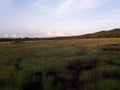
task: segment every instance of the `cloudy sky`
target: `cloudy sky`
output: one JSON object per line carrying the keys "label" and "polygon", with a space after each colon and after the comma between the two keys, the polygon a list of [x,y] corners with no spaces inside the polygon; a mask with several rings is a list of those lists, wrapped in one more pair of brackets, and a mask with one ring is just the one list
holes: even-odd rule
{"label": "cloudy sky", "polygon": [[44,37],[59,36],[78,35],[88,33],[90,33],[102,30],[106,30],[116,28],[120,28],[120,0],[0,0],[0,37]]}

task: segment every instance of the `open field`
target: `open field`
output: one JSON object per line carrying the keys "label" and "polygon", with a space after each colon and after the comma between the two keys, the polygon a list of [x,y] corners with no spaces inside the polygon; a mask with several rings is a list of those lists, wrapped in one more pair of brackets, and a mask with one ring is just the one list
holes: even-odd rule
{"label": "open field", "polygon": [[76,39],[54,40],[48,40],[30,41],[18,42],[20,43],[14,42],[4,42],[0,43],[0,90],[120,90],[120,38],[95,38],[93,39]]}

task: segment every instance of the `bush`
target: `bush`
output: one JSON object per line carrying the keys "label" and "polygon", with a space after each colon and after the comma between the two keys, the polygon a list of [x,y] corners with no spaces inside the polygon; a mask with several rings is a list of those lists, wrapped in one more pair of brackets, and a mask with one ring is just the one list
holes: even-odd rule
{"label": "bush", "polygon": [[16,39],[12,42],[15,44],[19,44],[23,43],[21,39]]}

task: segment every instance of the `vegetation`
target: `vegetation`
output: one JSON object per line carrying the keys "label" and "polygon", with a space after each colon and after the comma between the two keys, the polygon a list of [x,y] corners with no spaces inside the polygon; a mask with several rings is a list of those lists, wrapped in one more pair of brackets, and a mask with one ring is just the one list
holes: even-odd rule
{"label": "vegetation", "polygon": [[23,41],[16,41],[7,43],[5,42],[1,42],[0,45],[0,90],[119,90],[120,88],[120,38],[102,38],[98,39],[94,38],[95,39],[67,39],[55,40]]}

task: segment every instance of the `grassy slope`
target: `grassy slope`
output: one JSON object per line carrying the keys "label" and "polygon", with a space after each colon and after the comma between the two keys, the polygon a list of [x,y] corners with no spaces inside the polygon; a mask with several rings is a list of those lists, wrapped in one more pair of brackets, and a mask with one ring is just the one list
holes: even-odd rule
{"label": "grassy slope", "polygon": [[[118,51],[102,51],[102,46],[109,44],[119,44],[120,46],[120,38],[106,38],[102,39],[84,39],[52,40],[43,40],[35,42],[30,41],[28,42],[24,42],[20,44],[14,43],[1,43],[0,46],[0,90],[27,90],[32,90],[30,86],[33,86],[34,90],[38,89],[34,87],[37,87],[46,90],[54,90],[52,89],[59,90],[79,90],[77,89],[86,90],[119,90],[120,86],[120,56],[119,58],[120,52]],[[89,66],[90,68],[95,65],[94,64],[93,60],[97,62],[97,66],[92,69],[84,69]],[[55,76],[56,77],[60,77],[61,79],[57,78],[58,80],[57,85],[53,85]],[[48,73],[51,72],[53,76],[46,76],[46,73]],[[82,66],[85,67],[81,70],[81,67],[75,67],[78,66]],[[67,69],[68,66],[73,69]],[[80,79],[76,81],[75,78]],[[75,73],[79,72],[79,74],[78,75]],[[40,87],[37,86],[38,82]],[[42,79],[39,78],[42,77]],[[81,63],[82,60],[82,64]]]}

